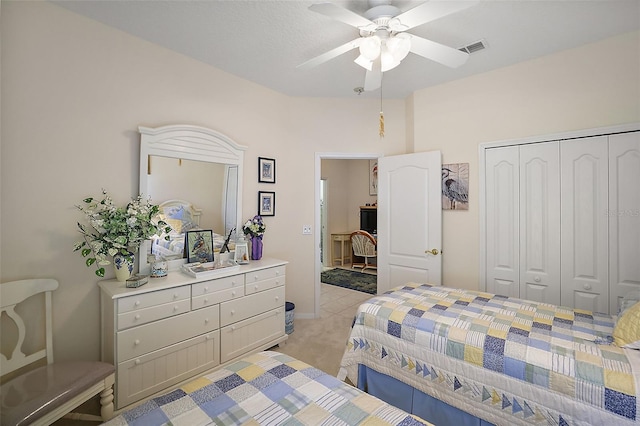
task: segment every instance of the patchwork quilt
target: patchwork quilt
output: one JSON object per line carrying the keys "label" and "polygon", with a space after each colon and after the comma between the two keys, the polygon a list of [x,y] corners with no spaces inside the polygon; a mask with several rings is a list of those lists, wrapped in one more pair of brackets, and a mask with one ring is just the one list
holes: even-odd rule
{"label": "patchwork quilt", "polygon": [[411,283],[371,299],[360,306],[342,362],[342,375],[357,383],[357,365],[361,364],[400,380],[425,393],[495,424],[551,424],[555,425],[638,424],[638,391],[640,363],[639,351],[620,348],[611,344],[615,318],[607,315],[486,293]]}
{"label": "patchwork quilt", "polygon": [[203,376],[169,393],[150,400],[128,411],[124,412],[105,424],[109,426],[123,425],[140,426],[173,425],[195,426],[200,425],[371,425],[425,426],[429,424],[388,404],[290,356],[275,352],[266,351],[251,355],[226,367]]}

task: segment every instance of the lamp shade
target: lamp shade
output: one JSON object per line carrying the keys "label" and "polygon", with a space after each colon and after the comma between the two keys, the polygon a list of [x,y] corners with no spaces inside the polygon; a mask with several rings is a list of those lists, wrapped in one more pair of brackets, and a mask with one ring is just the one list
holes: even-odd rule
{"label": "lamp shade", "polygon": [[411,48],[411,36],[405,33],[401,33],[393,35],[389,35],[385,31],[382,38],[378,35],[373,35],[363,38],[359,46],[360,55],[356,58],[355,62],[362,67],[370,71],[372,70],[373,62],[380,57],[381,65],[381,71],[384,72],[392,69],[399,65],[402,60],[407,56]]}
{"label": "lamp shade", "polygon": [[373,61],[377,59],[380,54],[381,50],[381,41],[379,37],[375,35],[364,38],[361,42],[359,48],[360,54],[369,61]]}
{"label": "lamp shade", "polygon": [[410,50],[411,46],[411,35],[404,33],[399,33],[389,39],[386,43],[388,50],[394,58],[396,60],[399,62],[403,60],[408,54]]}

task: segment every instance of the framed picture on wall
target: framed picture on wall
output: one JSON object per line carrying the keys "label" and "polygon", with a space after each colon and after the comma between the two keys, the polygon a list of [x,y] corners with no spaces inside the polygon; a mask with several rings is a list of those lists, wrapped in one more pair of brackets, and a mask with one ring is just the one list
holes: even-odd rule
{"label": "framed picture on wall", "polygon": [[258,181],[264,183],[275,183],[276,179],[276,171],[275,167],[276,167],[275,159],[259,157],[259,177]]}
{"label": "framed picture on wall", "polygon": [[370,195],[378,195],[378,159],[373,159],[369,161],[369,182],[370,186],[369,189]]}
{"label": "framed picture on wall", "polygon": [[275,216],[275,192],[259,191],[258,208],[258,214],[261,216]]}
{"label": "framed picture on wall", "polygon": [[469,210],[469,163],[452,163],[442,165],[442,210]]}
{"label": "framed picture on wall", "polygon": [[187,253],[187,262],[190,263],[199,262],[204,263],[209,262],[213,262],[214,258],[213,245],[213,234],[212,230],[199,230],[197,231],[187,231],[185,237],[185,245]]}

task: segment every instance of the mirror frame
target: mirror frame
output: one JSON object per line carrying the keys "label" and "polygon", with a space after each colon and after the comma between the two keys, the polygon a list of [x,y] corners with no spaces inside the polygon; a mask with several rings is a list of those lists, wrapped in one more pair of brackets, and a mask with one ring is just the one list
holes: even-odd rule
{"label": "mirror frame", "polygon": [[[148,191],[148,184],[147,180],[150,156],[159,156],[171,158],[192,160],[237,166],[238,173],[237,182],[236,213],[236,229],[240,229],[242,222],[242,191],[244,152],[248,148],[238,144],[228,137],[216,131],[202,127],[190,125],[170,125],[154,128],[140,126],[138,130],[141,135],[140,154],[139,185],[140,194],[144,197],[153,196]],[[150,240],[146,240],[141,246],[139,253],[139,272],[147,275],[150,271],[147,256]],[[186,259],[169,260],[169,269],[176,269],[186,263]],[[193,203],[198,200],[186,200]]]}

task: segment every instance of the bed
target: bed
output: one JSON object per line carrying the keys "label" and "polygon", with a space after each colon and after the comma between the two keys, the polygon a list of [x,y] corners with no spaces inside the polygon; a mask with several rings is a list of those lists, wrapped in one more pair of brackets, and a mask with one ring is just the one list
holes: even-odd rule
{"label": "bed", "polygon": [[428,424],[420,419],[386,403],[290,356],[272,351],[264,351],[249,356],[197,379],[166,394],[152,399],[130,410],[124,412],[107,422],[107,426],[126,425],[150,426],[170,424],[174,426],[217,425],[361,425],[378,425],[419,426]]}
{"label": "bed", "polygon": [[[616,333],[632,324],[640,328],[640,303],[635,303],[627,314],[617,317],[487,293],[410,283],[368,300],[359,307],[341,364],[339,379],[347,378],[369,393],[436,424],[462,424],[638,425],[639,350],[623,346]],[[627,336],[627,342],[640,339]]]}

